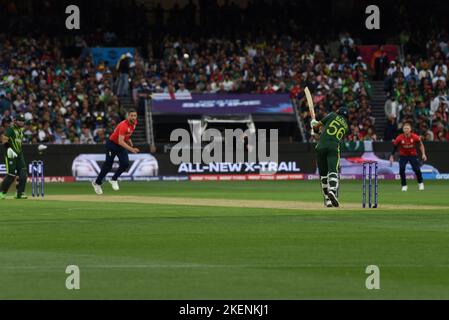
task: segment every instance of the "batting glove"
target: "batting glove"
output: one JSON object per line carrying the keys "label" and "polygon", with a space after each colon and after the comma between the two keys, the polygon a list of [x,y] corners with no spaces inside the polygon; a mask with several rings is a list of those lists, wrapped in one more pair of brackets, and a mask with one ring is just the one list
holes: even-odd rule
{"label": "batting glove", "polygon": [[7,151],[7,157],[13,159],[17,157],[18,156],[16,152],[11,148],[8,148]]}
{"label": "batting glove", "polygon": [[320,122],[314,119],[312,119],[310,123],[312,128],[318,125],[319,123]]}

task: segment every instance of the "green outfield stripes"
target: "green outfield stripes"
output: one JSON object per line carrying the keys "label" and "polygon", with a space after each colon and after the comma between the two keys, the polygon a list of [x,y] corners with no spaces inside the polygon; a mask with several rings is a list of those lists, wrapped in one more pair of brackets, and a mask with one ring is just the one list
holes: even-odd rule
{"label": "green outfield stripes", "polygon": [[[66,183],[48,183],[45,188],[50,197],[43,199],[15,200],[11,196],[0,202],[0,299],[56,299],[63,300],[99,299],[240,300],[395,299],[449,299],[449,258],[447,254],[449,239],[449,204],[447,180],[426,181],[426,191],[419,191],[416,181],[410,181],[408,192],[401,192],[400,181],[382,180],[380,208],[368,213],[361,208],[360,181],[344,180],[339,199],[343,207],[348,205],[351,210],[326,208],[316,180],[279,181],[190,181],[120,182],[120,192],[105,185],[102,197],[95,194],[90,182]],[[69,264],[79,266],[80,290],[68,290],[65,283],[75,275],[65,273]],[[380,290],[369,290],[366,285],[374,276],[366,272],[372,264],[379,268]],[[294,210],[283,210],[288,206]]]}

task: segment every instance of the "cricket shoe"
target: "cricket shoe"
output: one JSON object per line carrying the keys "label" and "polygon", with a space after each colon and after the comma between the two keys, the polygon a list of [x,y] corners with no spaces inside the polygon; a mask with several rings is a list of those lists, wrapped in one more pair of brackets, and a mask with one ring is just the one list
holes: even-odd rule
{"label": "cricket shoe", "polygon": [[328,195],[329,199],[334,207],[339,207],[339,202],[334,192],[332,191],[328,191]]}
{"label": "cricket shoe", "polygon": [[21,195],[17,194],[16,193],[15,199],[28,199],[28,197],[24,194],[19,194]]}
{"label": "cricket shoe", "polygon": [[328,197],[326,195],[324,202],[325,207],[329,207],[327,208],[333,207],[332,203]]}
{"label": "cricket shoe", "polygon": [[406,192],[408,190],[408,186],[402,186],[402,187],[401,191],[404,192]]}
{"label": "cricket shoe", "polygon": [[118,181],[116,180],[109,180],[110,185],[111,183],[112,188],[114,191],[118,191],[119,189]]}
{"label": "cricket shoe", "polygon": [[418,189],[421,191],[424,190],[424,183],[419,183],[418,185]]}
{"label": "cricket shoe", "polygon": [[95,181],[92,181],[92,185],[96,193],[96,194],[101,195],[103,194],[103,191],[101,185],[96,184]]}
{"label": "cricket shoe", "polygon": [[2,192],[0,192],[0,200],[6,199],[6,194],[5,194]]}

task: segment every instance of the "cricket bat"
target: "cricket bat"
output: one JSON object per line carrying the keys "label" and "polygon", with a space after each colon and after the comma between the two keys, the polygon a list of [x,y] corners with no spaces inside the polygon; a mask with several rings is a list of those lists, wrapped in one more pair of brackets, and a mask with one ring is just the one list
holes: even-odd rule
{"label": "cricket bat", "polygon": [[[305,87],[304,91],[306,96],[307,104],[308,102],[309,111],[313,120],[316,120],[315,116],[314,107],[312,96],[308,87]],[[312,137],[314,134],[314,132],[313,127],[311,131]]]}

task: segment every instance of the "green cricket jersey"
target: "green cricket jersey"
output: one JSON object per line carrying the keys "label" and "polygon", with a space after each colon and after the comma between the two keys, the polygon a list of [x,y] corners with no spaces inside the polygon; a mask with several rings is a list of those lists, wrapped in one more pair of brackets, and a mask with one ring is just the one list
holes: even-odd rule
{"label": "green cricket jersey", "polygon": [[9,138],[9,142],[10,146],[18,155],[22,154],[22,150],[23,132],[23,128],[19,128],[12,125],[12,126],[8,128],[5,134],[5,136]]}
{"label": "green cricket jersey", "polygon": [[338,146],[345,135],[349,132],[349,128],[346,120],[344,117],[333,112],[331,112],[324,118],[320,122],[324,125],[324,129],[321,134],[319,142],[317,147]]}

